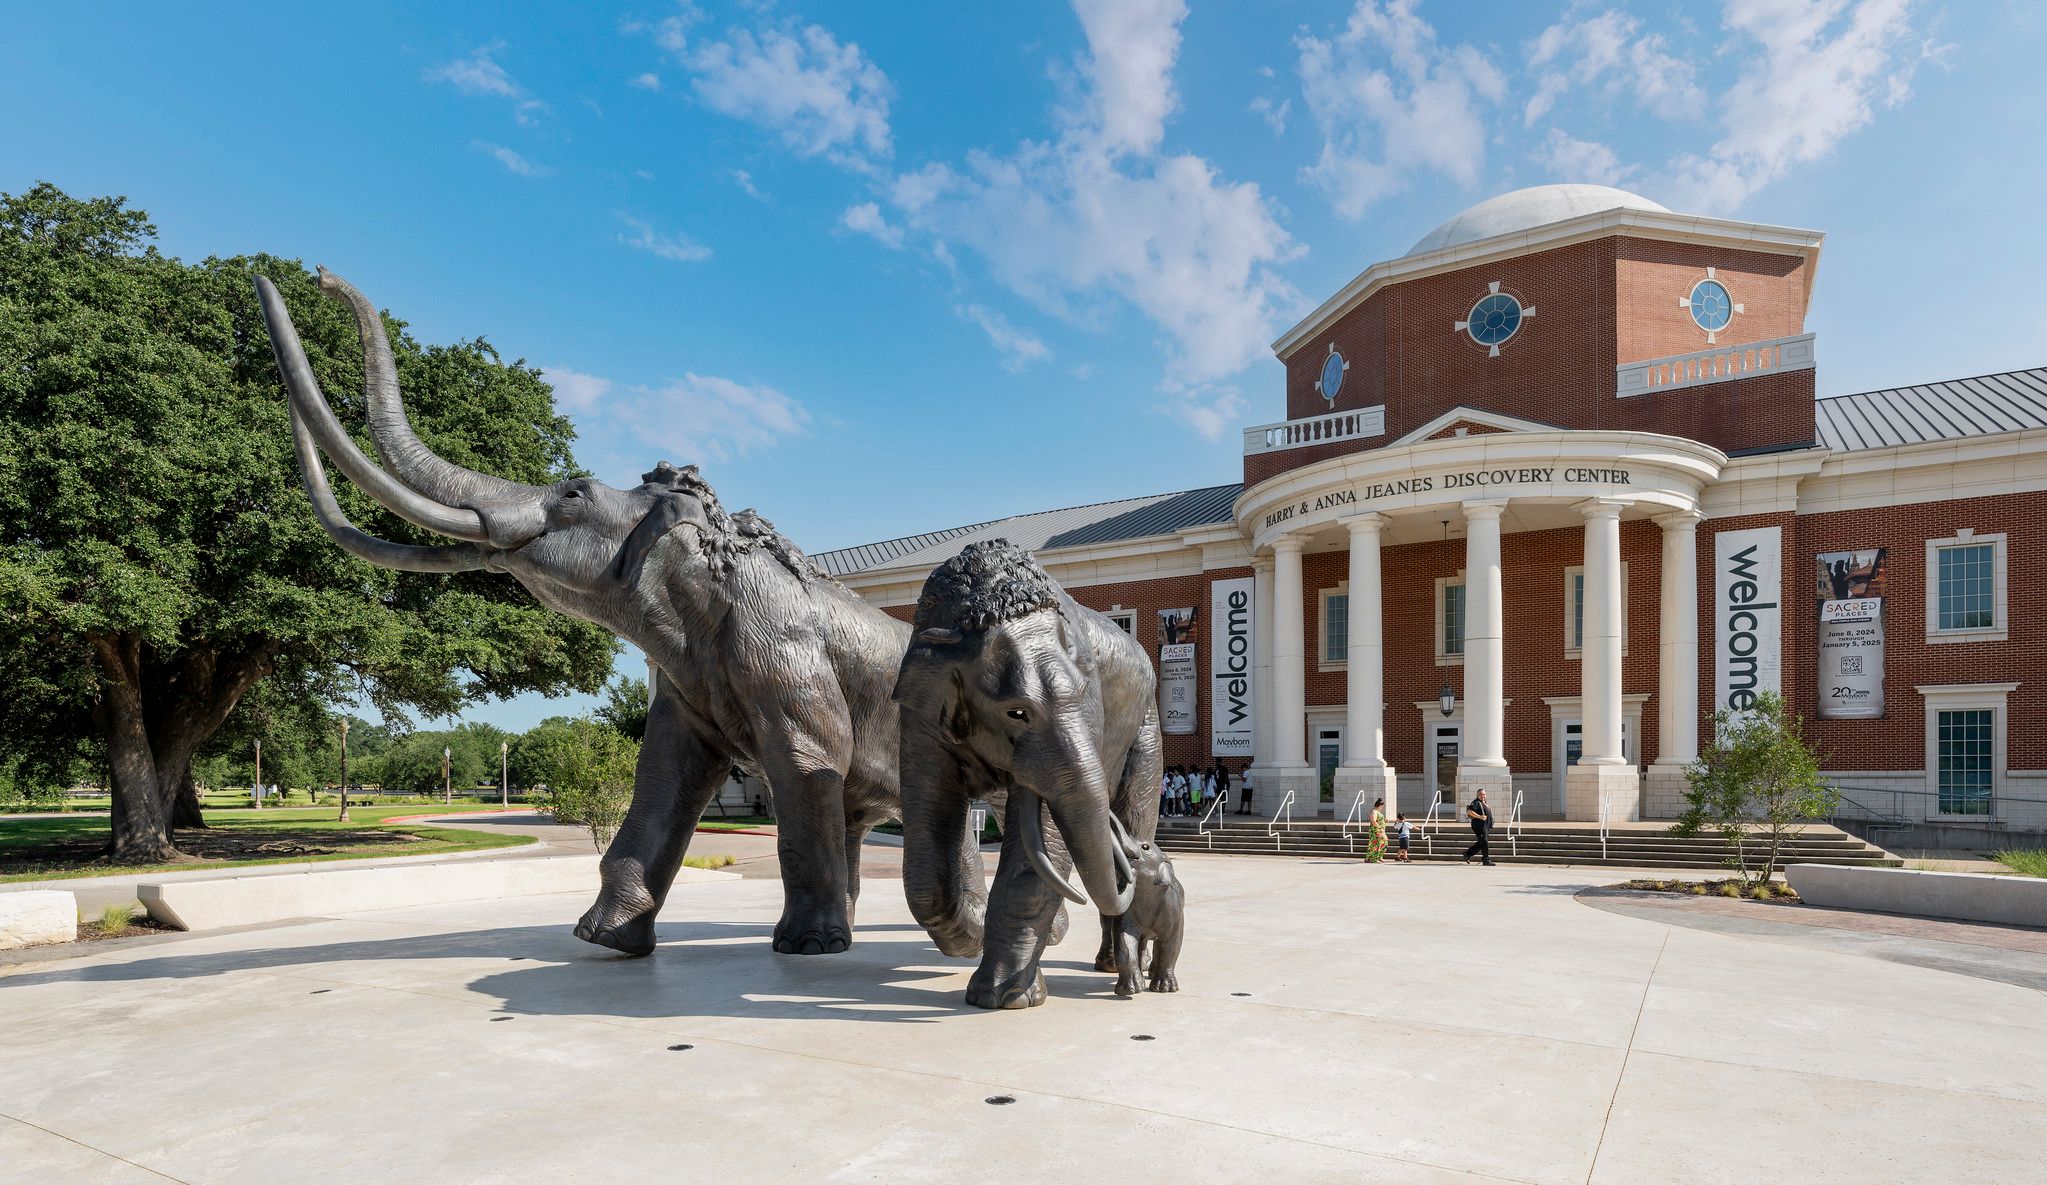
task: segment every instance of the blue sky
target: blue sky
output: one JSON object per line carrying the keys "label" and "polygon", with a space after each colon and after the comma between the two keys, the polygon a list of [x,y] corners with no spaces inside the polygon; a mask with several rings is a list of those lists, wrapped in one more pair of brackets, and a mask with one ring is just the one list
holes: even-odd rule
{"label": "blue sky", "polygon": [[[1509,188],[1560,180],[1617,183],[1676,208],[1826,230],[1814,312],[1823,394],[2047,363],[2038,117],[2047,10],[2034,3],[1816,0],[1488,5],[1366,2],[950,4],[345,5],[9,5],[0,71],[0,191],[48,179],[77,194],[123,193],[155,216],[167,251],[186,257],[266,250],[331,266],[433,341],[479,334],[548,371],[580,428],[579,459],[605,479],[628,485],[656,461],[698,462],[732,506],[755,505],[813,552],[1021,511],[1228,482],[1240,468],[1236,428],[1284,414],[1270,340],[1346,281],[1465,206]],[[579,704],[527,699],[471,713],[513,727]]]}

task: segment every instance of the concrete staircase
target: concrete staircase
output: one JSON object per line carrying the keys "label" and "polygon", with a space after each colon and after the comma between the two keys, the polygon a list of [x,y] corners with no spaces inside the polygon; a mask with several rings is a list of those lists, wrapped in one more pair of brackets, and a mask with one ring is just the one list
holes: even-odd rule
{"label": "concrete staircase", "polygon": [[[1496,863],[1596,865],[1694,870],[1703,873],[1725,871],[1726,844],[1717,834],[1682,840],[1656,824],[1628,824],[1610,829],[1603,848],[1597,824],[1525,823],[1511,841],[1503,830],[1495,830],[1490,847]],[[1348,838],[1341,823],[1327,819],[1296,822],[1273,834],[1264,820],[1234,820],[1201,833],[1193,819],[1160,819],[1157,836],[1161,849],[1171,852],[1362,859],[1367,837],[1354,826]],[[1902,860],[1835,827],[1821,824],[1811,826],[1784,852],[1781,862],[1860,866],[1900,867]],[[1458,861],[1473,838],[1467,826],[1438,824],[1431,837],[1419,827],[1410,848],[1413,861]]]}

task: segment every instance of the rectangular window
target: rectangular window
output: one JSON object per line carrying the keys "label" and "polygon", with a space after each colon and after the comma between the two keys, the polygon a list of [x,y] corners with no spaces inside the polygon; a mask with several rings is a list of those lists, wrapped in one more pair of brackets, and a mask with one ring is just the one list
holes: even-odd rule
{"label": "rectangular window", "polygon": [[1937,551],[1937,630],[1989,630],[1995,626],[1995,545],[1987,543],[1942,547]]}
{"label": "rectangular window", "polygon": [[1465,651],[1465,602],[1466,586],[1461,583],[1444,585],[1442,610],[1443,630],[1443,654],[1461,657]]}
{"label": "rectangular window", "polygon": [[1571,609],[1571,620],[1566,649],[1571,650],[1582,650],[1583,640],[1585,577],[1582,568],[1571,571],[1569,597]]}
{"label": "rectangular window", "polygon": [[1993,711],[1985,708],[1938,711],[1937,748],[1939,810],[1942,815],[1989,815],[1991,811],[1993,776]]}
{"label": "rectangular window", "polygon": [[1135,635],[1135,611],[1109,611],[1107,615],[1118,628],[1127,634]]}
{"label": "rectangular window", "polygon": [[1346,662],[1348,653],[1348,598],[1346,593],[1328,593],[1324,598],[1323,629],[1324,663]]}

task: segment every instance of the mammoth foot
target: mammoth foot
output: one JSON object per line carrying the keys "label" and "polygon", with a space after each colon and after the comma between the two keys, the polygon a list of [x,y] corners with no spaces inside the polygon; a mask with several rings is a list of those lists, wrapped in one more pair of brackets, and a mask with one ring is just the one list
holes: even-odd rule
{"label": "mammoth foot", "polygon": [[1049,996],[1042,971],[1033,966],[1026,975],[998,976],[986,973],[986,969],[978,970],[970,982],[965,998],[967,1005],[987,1009],[1020,1009],[1042,1005]]}
{"label": "mammoth foot", "polygon": [[1136,972],[1120,972],[1113,992],[1119,997],[1128,998],[1134,998],[1139,993],[1139,979]]}
{"label": "mammoth foot", "polygon": [[802,955],[836,954],[848,950],[852,944],[850,920],[843,910],[805,910],[785,913],[776,926],[773,939],[773,948],[776,953]]}
{"label": "mammoth foot", "polygon": [[635,956],[644,956],[652,953],[656,945],[654,924],[657,908],[650,903],[634,906],[615,901],[606,893],[586,912],[572,932],[578,939]]}
{"label": "mammoth foot", "polygon": [[1179,991],[1179,987],[1176,976],[1172,970],[1162,970],[1154,969],[1151,974],[1148,990],[1155,992],[1170,993]]}

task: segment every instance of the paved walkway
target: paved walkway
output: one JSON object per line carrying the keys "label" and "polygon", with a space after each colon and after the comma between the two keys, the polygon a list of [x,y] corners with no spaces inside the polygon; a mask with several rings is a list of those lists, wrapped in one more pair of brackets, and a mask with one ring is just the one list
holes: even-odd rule
{"label": "paved walkway", "polygon": [[624,961],[569,937],[582,897],[550,896],[392,911],[90,951],[82,957],[0,969],[0,1009],[35,1023],[0,1025],[0,1172],[32,1182],[627,1182],[685,1177],[763,1185],[813,1181],[1426,1182],[2035,1182],[2047,1126],[2047,1013],[2041,993],[2001,981],[1593,909],[1578,894],[1620,878],[1612,870],[1419,866],[1188,856],[1177,859],[1191,898],[1181,994],[1119,1001],[1089,965],[1095,930],[1082,924],[1046,958],[1053,999],[1041,1009],[989,1015],[960,1003],[970,963],[939,956],[910,921],[893,881],[869,883],[853,951],[807,959],[768,952],[780,887],[759,878],[685,886],[672,897],[653,958]]}

